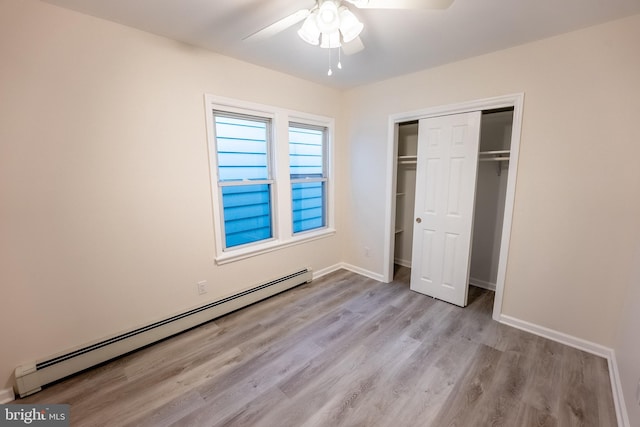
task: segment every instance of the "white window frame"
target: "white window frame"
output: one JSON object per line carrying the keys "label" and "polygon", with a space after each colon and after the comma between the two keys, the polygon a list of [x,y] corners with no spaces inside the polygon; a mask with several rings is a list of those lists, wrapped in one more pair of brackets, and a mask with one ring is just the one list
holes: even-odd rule
{"label": "white window frame", "polygon": [[328,227],[328,218],[329,204],[328,195],[329,189],[328,168],[329,164],[328,159],[328,151],[329,129],[326,125],[321,125],[309,123],[309,121],[290,121],[288,128],[292,127],[305,128],[306,125],[310,129],[323,130],[322,162],[323,162],[322,168],[323,176],[321,177],[307,178],[300,178],[290,179],[291,199],[293,199],[293,184],[319,182],[324,183],[324,210],[325,222],[324,226],[315,228],[310,230],[305,230],[297,232],[292,231],[296,236],[314,232]]}
{"label": "white window frame", "polygon": [[[215,252],[215,262],[220,265],[278,250],[287,247],[327,237],[335,234],[334,185],[333,167],[334,163],[333,148],[335,120],[333,118],[300,112],[288,109],[205,94],[205,105],[212,199]],[[268,149],[270,154],[272,209],[272,239],[247,244],[235,247],[225,248],[224,221],[222,209],[222,196],[218,178],[217,147],[215,136],[215,123],[213,111],[270,118],[271,122],[271,140]],[[289,123],[295,123],[326,127],[325,167],[326,181],[326,227],[293,234],[291,184],[289,162]]]}

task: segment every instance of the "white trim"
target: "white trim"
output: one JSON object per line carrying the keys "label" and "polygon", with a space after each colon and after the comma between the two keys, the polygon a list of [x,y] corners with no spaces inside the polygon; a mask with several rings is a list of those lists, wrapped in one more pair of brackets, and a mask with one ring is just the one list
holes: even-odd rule
{"label": "white trim", "polygon": [[469,279],[469,284],[474,286],[495,292],[496,288],[496,284],[494,283],[475,278],[471,277]]}
{"label": "white trim", "polygon": [[395,241],[395,208],[397,148],[397,127],[399,123],[450,114],[455,114],[509,107],[514,107],[513,123],[510,150],[510,157],[501,243],[493,311],[493,319],[498,321],[502,312],[502,306],[513,214],[518,161],[524,102],[524,93],[517,93],[508,95],[423,109],[409,112],[390,115],[388,123],[388,145],[386,175],[387,173],[385,224],[384,261],[382,279],[386,282],[391,282],[393,278],[393,253]]}
{"label": "white trim", "polygon": [[607,360],[612,393],[618,426],[623,427],[630,427],[628,416],[626,409],[615,353],[613,349],[570,335],[503,314],[499,317],[499,322],[504,324],[551,340],[604,358]]}
{"label": "white trim", "polygon": [[515,199],[515,194],[521,134],[523,115],[524,94],[518,94],[514,100],[514,108],[510,149],[507,183],[502,231],[496,283],[496,291],[494,299],[493,316],[494,321],[502,315],[502,308],[508,257]]}
{"label": "white trim", "polygon": [[611,356],[608,360],[608,364],[611,383],[612,391],[618,424],[618,426],[625,427],[631,427],[625,402],[617,361],[614,350],[611,350]]}
{"label": "white trim", "polygon": [[535,324],[506,315],[502,314],[500,317],[499,322],[516,328],[569,346],[598,356],[607,358],[611,355],[612,349],[583,339]]}
{"label": "white trim", "polygon": [[396,224],[395,216],[397,199],[396,195],[397,191],[397,166],[398,158],[399,122],[405,121],[395,116],[390,116],[388,123],[388,140],[387,159],[385,196],[387,201],[385,213],[385,239],[383,249],[383,281],[387,283],[392,282],[394,273],[395,243],[396,232],[395,222]]}
{"label": "white trim", "polygon": [[221,255],[215,258],[216,264],[221,265],[227,264],[236,261],[271,252],[293,246],[321,239],[335,235],[336,229],[322,229],[319,231],[311,231],[297,234],[288,241],[272,240],[263,244],[256,244],[248,246],[244,248],[228,252],[225,252]]}
{"label": "white trim", "polygon": [[343,269],[343,267],[339,263],[319,270],[313,270],[313,277],[312,275],[313,280],[315,280],[334,272]]}
{"label": "white trim", "polygon": [[355,273],[372,279],[381,282],[385,282],[384,278],[381,274],[377,273],[346,263],[339,263],[340,267],[344,269]]}
{"label": "white trim", "polygon": [[367,277],[377,281],[383,282],[382,275],[350,264],[341,262],[325,268],[318,270],[313,270],[313,280],[317,279],[334,272],[343,269],[355,273],[359,275]]}
{"label": "white trim", "polygon": [[0,404],[6,404],[14,400],[15,400],[15,396],[14,392],[12,388],[8,388],[6,389],[0,389]]}
{"label": "white trim", "polygon": [[411,268],[411,260],[407,260],[396,258],[394,258],[394,263],[401,266],[409,268]]}

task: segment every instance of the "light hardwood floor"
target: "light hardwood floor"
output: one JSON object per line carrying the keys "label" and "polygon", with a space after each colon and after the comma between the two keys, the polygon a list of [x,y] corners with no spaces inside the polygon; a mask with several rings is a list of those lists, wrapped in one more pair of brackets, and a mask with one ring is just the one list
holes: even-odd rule
{"label": "light hardwood floor", "polygon": [[606,360],[491,321],[493,293],[470,287],[470,305],[464,309],[409,291],[409,269],[399,268],[394,283],[384,284],[342,270],[271,298],[51,386],[16,403],[69,403],[73,426],[337,426],[590,426],[607,427],[617,425]]}

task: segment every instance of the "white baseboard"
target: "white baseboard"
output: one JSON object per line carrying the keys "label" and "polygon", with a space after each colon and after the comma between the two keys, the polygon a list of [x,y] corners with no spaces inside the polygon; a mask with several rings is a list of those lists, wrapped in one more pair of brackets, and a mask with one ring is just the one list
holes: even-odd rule
{"label": "white baseboard", "polygon": [[573,336],[538,325],[509,316],[502,314],[499,321],[504,324],[566,345],[607,359],[612,391],[617,420],[619,427],[630,427],[628,416],[624,400],[615,353],[613,349]]}
{"label": "white baseboard", "polygon": [[7,388],[9,389],[0,389],[0,404],[5,404],[15,400],[15,396],[14,392],[12,388]]}
{"label": "white baseboard", "polygon": [[495,291],[496,289],[496,285],[497,284],[471,277],[469,279],[469,283],[474,286],[485,289],[496,292]]}
{"label": "white baseboard", "polygon": [[608,364],[612,389],[613,396],[618,424],[621,427],[631,427],[626,407],[617,361],[614,350],[611,350],[611,356],[608,360]]}
{"label": "white baseboard", "polygon": [[341,269],[347,270],[366,277],[379,281],[384,282],[382,274],[375,273],[368,270],[357,267],[347,263],[339,263],[332,266],[323,269],[317,270],[313,270],[313,279],[317,279],[328,274]]}
{"label": "white baseboard", "polygon": [[340,268],[348,270],[366,277],[368,277],[377,281],[384,282],[384,275],[377,273],[346,263],[340,263]]}
{"label": "white baseboard", "polygon": [[318,270],[312,270],[312,276],[313,280],[318,279],[324,276],[333,272],[341,269],[343,267],[339,264],[335,264],[335,265]]}
{"label": "white baseboard", "polygon": [[412,264],[411,265],[411,260],[407,260],[395,258],[394,261],[395,264],[399,265],[404,267],[411,268]]}
{"label": "white baseboard", "polygon": [[534,334],[569,346],[604,358],[609,358],[613,350],[607,347],[551,329],[525,321],[507,315],[501,314],[499,322]]}

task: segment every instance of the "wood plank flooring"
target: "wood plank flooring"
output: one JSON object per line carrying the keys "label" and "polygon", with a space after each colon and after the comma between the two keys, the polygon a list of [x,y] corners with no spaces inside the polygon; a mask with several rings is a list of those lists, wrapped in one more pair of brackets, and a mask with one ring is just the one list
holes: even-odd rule
{"label": "wood plank flooring", "polygon": [[394,283],[384,284],[341,270],[109,363],[64,380],[16,403],[70,403],[72,426],[372,426],[518,426],[617,426],[606,360],[500,324],[491,320],[494,293],[470,287],[470,305],[464,309],[409,291],[409,269],[399,268]]}

